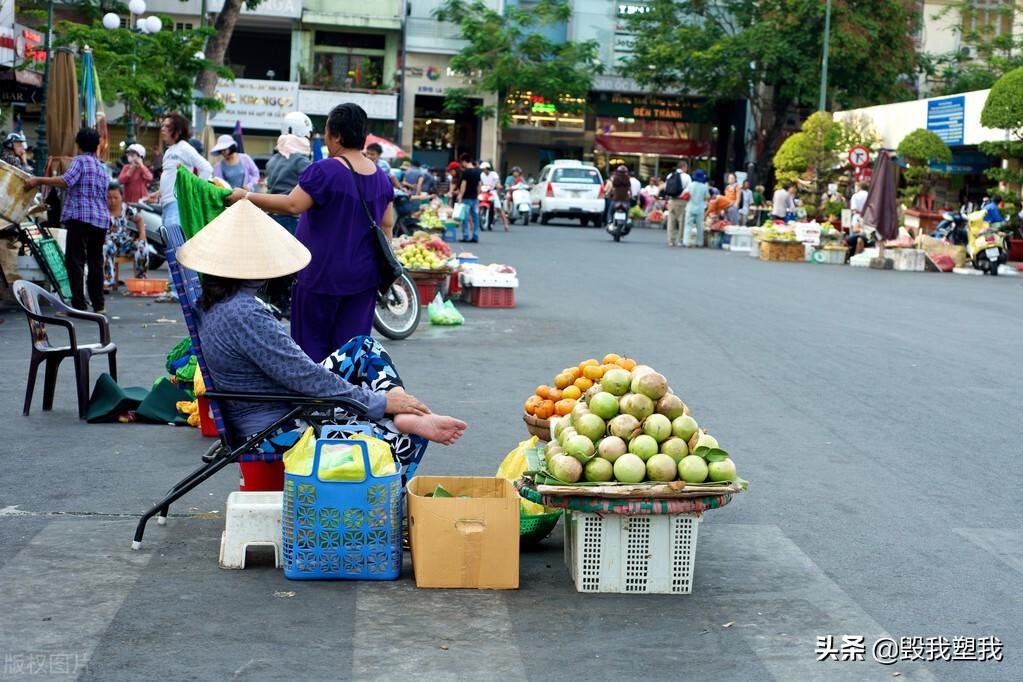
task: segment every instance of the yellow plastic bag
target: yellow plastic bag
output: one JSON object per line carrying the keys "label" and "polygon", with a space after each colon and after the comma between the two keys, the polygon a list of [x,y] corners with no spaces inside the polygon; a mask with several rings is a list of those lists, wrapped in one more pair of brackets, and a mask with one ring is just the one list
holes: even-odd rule
{"label": "yellow plastic bag", "polygon": [[[321,480],[336,481],[361,481],[365,479],[365,469],[361,447],[342,444],[329,444],[322,447],[318,476]],[[295,444],[283,456],[285,472],[303,476],[310,475],[315,454],[316,440],[314,429],[310,426]],[[390,475],[396,473],[397,469],[390,446],[382,440],[362,434],[357,434],[344,439],[366,442],[369,453],[372,473],[376,476]]]}
{"label": "yellow plastic bag", "polygon": [[[497,476],[514,482],[528,469],[528,463],[524,451],[535,446],[539,439],[535,436],[528,440],[523,441],[504,458],[497,471]],[[542,505],[520,498],[522,512],[530,516],[543,514],[547,511]]]}
{"label": "yellow plastic bag", "polygon": [[[320,466],[318,475],[321,480],[338,481],[363,481],[366,477],[363,453],[360,447],[348,444],[332,444],[321,447]],[[365,442],[368,450],[372,474],[376,476],[392,475],[398,472],[391,448],[385,441],[361,434],[357,434],[345,438],[349,440]]]}

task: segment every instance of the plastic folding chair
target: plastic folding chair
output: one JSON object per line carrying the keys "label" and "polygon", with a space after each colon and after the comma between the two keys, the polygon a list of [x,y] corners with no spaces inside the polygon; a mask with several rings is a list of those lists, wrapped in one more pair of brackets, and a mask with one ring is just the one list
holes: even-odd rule
{"label": "plastic folding chair", "polygon": [[[57,296],[30,282],[18,280],[11,287],[15,298],[26,314],[32,338],[32,352],[23,411],[23,415],[29,415],[39,364],[46,362],[44,380],[43,411],[51,410],[59,365],[64,358],[71,357],[74,363],[76,378],[79,419],[85,419],[88,406],[90,389],[89,364],[93,355],[108,355],[110,376],[116,381],[116,345],[111,342],[109,325],[105,315],[78,310],[67,305]],[[79,344],[72,318],[98,323],[100,343]],[[65,327],[69,336],[69,344],[65,346],[54,346],[49,340],[46,325]],[[44,315],[42,302],[49,304],[56,314]]]}
{"label": "plastic folding chair", "polygon": [[[181,266],[176,259],[175,249],[169,249],[166,253],[168,267],[182,310],[206,389],[205,396],[209,402],[219,438],[202,457],[203,463],[175,485],[166,495],[143,515],[137,526],[132,544],[133,549],[140,549],[147,522],[155,516],[159,525],[165,525],[170,505],[230,464],[240,461],[273,461],[281,457],[258,452],[259,444],[283,425],[298,419],[308,422],[318,431],[321,425],[332,420],[336,407],[352,415],[366,415],[367,407],[360,402],[344,397],[320,398],[296,395],[274,395],[247,393],[227,393],[217,391],[204,359],[200,337],[198,331],[201,312],[197,304],[201,289],[197,274]],[[219,404],[221,400],[283,403],[289,406],[289,412],[251,437],[227,433]]]}

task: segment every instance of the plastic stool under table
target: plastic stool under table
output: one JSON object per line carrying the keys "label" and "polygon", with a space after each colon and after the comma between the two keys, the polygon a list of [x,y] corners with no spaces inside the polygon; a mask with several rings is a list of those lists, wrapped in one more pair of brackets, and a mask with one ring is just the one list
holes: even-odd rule
{"label": "plastic stool under table", "polygon": [[227,500],[225,519],[225,529],[222,535],[219,562],[220,568],[231,569],[241,569],[245,567],[246,551],[249,547],[273,547],[276,567],[281,567],[282,517],[283,498],[281,492],[248,492],[236,491],[230,493]]}

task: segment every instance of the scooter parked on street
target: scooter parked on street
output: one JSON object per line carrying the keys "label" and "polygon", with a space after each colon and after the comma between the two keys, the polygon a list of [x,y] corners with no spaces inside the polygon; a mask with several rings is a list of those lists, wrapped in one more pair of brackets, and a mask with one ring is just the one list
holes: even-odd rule
{"label": "scooter parked on street", "polygon": [[981,210],[969,214],[969,241],[967,245],[967,253],[974,268],[994,276],[998,275],[998,268],[1009,261],[1005,233],[1001,230],[992,228],[991,224],[984,220],[985,211]]}
{"label": "scooter parked on street", "polygon": [[611,234],[615,242],[619,242],[623,236],[627,235],[631,231],[632,223],[628,213],[630,207],[628,201],[617,201],[612,204],[611,215],[611,219],[606,228],[609,234]]}
{"label": "scooter parked on street", "polygon": [[523,225],[528,225],[531,217],[530,190],[530,186],[524,183],[519,183],[511,188],[511,206],[510,221],[514,222],[520,219]]}
{"label": "scooter parked on street", "polygon": [[942,220],[938,224],[930,236],[936,238],[944,240],[954,245],[966,245],[969,240],[969,235],[967,227],[968,219],[964,208],[957,211],[947,211],[942,213]]}

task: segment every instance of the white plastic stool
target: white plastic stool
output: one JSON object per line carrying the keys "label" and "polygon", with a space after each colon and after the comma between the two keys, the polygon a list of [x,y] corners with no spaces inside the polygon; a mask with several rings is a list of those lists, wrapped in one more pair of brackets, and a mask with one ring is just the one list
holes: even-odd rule
{"label": "white plastic stool", "polygon": [[273,547],[276,567],[281,568],[282,518],[283,493],[279,491],[275,492],[248,492],[236,491],[230,493],[227,500],[225,519],[225,529],[222,535],[219,560],[220,567],[227,569],[241,569],[245,567],[246,551],[248,547]]}

